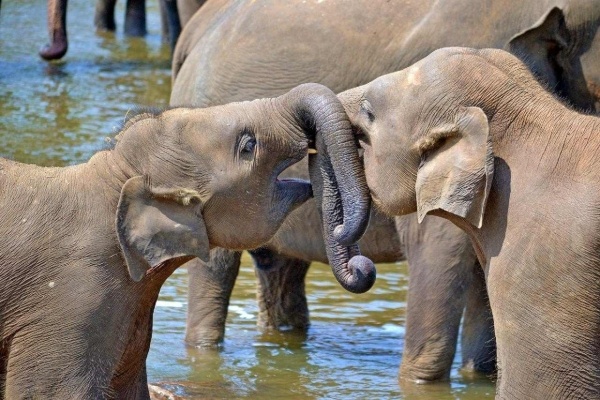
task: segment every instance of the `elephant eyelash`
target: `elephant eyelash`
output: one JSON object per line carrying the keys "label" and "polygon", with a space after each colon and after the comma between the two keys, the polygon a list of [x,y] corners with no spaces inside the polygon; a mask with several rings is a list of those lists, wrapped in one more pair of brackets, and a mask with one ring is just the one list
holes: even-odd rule
{"label": "elephant eyelash", "polygon": [[250,129],[246,128],[242,130],[242,131],[239,137],[237,145],[237,153],[240,158],[247,158],[253,155],[255,151],[257,142],[254,133]]}
{"label": "elephant eyelash", "polygon": [[369,122],[373,122],[375,120],[375,116],[370,105],[370,104],[367,100],[363,100],[360,105],[360,110],[366,114],[369,121]]}

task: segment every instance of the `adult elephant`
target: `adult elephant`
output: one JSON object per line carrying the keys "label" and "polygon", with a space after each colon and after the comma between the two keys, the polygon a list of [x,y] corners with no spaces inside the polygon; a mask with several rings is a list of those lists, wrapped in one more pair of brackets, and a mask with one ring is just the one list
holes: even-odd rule
{"label": "adult elephant", "polygon": [[600,172],[598,156],[600,145],[600,118],[579,113],[560,103],[537,82],[524,64],[504,50],[451,48],[439,50],[405,70],[382,76],[367,84],[340,94],[363,149],[366,177],[374,201],[390,216],[416,212],[420,221],[428,213],[448,219],[465,231],[472,240],[486,277],[497,341],[499,375],[497,399],[600,399],[600,218]]}
{"label": "adult elephant", "polygon": [[[506,48],[520,55],[547,86],[576,106],[591,111],[600,109],[600,40],[597,33],[600,16],[598,0],[520,2],[491,0],[472,2],[463,0],[403,2],[363,0],[349,3],[340,0],[314,1],[263,2],[211,0],[194,17],[183,31],[174,55],[172,105],[190,104],[207,105],[282,93],[299,82],[321,82],[337,92],[357,86],[384,74],[406,67],[439,47],[454,45]],[[496,365],[493,326],[481,271],[468,237],[447,221],[427,216],[420,227],[415,216],[398,217],[395,222],[374,212],[370,227],[361,243],[364,253],[377,262],[390,262],[406,258],[410,268],[409,291],[405,343],[400,376],[412,380],[433,380],[448,376],[455,351],[460,320],[464,314],[462,357],[465,368],[491,373]],[[292,214],[270,244],[252,252],[257,268],[259,287],[259,324],[266,327],[291,326],[304,329],[309,323],[303,282],[310,260],[326,261],[316,209],[309,202]],[[239,266],[239,253],[215,249],[208,265],[197,261],[190,264],[189,308],[186,341],[192,345],[213,345],[222,340],[228,301]],[[305,176],[305,169],[294,168],[290,176]]]}
{"label": "adult elephant", "polygon": [[[0,159],[0,349],[0,399],[102,399],[107,398],[148,399],[145,361],[150,345],[153,309],[163,282],[178,267],[194,257],[208,258],[210,247],[238,249],[257,246],[271,238],[289,212],[313,195],[309,182],[277,179],[281,171],[304,158],[310,145],[321,154],[310,162],[316,197],[322,199],[324,223],[331,254],[359,254],[354,242],[366,229],[370,199],[348,118],[334,93],[319,84],[301,85],[283,96],[204,109],[179,108],[157,113],[144,113],[129,119],[116,137],[114,149],[97,152],[87,163],[63,168],[47,168]],[[354,290],[367,290],[374,281],[374,265],[358,255],[333,272]],[[351,247],[342,247],[334,240],[336,236]]]}
{"label": "adult elephant", "polygon": [[[66,26],[66,16],[68,0],[48,0],[48,27],[50,42],[39,51],[40,56],[46,60],[53,60],[62,58],[68,50],[68,40]],[[181,18],[185,18],[186,23],[192,13],[196,11],[203,3],[196,0],[159,0],[162,24],[163,40],[169,43],[173,50],[181,30]],[[147,31],[146,24],[146,0],[127,0],[124,24],[125,35],[137,37],[146,35]],[[95,9],[94,22],[96,29],[103,31],[115,31],[116,27],[115,18],[115,8],[117,0],[97,0]],[[178,6],[183,8],[182,12],[178,12]]]}

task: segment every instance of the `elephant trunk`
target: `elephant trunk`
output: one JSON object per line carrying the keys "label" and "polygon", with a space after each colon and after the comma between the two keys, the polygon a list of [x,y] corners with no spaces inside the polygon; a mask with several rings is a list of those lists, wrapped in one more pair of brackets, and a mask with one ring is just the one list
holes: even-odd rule
{"label": "elephant trunk", "polygon": [[67,0],[48,0],[48,27],[50,39],[50,43],[46,45],[39,51],[39,55],[46,60],[53,60],[62,58],[66,53],[68,48],[68,44],[66,28],[66,20]]}
{"label": "elephant trunk", "polygon": [[334,237],[334,227],[338,226],[343,220],[341,199],[336,189],[335,177],[330,164],[323,158],[328,158],[323,154],[321,140],[317,139],[317,145],[318,153],[309,155],[309,165],[310,177],[317,203],[323,219],[323,229],[327,256],[334,275],[340,284],[347,290],[354,293],[364,293],[372,287],[376,278],[376,271],[372,261],[361,255],[357,244],[347,246],[341,245]]}
{"label": "elephant trunk", "polygon": [[360,255],[358,247],[356,243],[364,233],[368,225],[370,213],[370,196],[349,120],[340,102],[332,91],[321,85],[315,84],[304,84],[291,91],[289,95],[294,102],[292,108],[300,119],[300,123],[308,134],[309,140],[313,141],[318,153],[309,157],[309,165],[313,189],[323,218],[323,229],[328,258],[335,277],[345,289],[357,293],[366,292],[375,282],[375,267],[369,259]]}

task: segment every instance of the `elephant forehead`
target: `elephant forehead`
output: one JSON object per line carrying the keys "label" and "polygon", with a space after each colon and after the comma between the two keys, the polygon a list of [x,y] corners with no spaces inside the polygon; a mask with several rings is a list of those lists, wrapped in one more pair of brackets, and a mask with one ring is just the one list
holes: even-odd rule
{"label": "elephant forehead", "polygon": [[422,75],[420,67],[416,65],[415,65],[407,69],[406,74],[405,85],[408,86],[418,86],[421,84],[422,80]]}

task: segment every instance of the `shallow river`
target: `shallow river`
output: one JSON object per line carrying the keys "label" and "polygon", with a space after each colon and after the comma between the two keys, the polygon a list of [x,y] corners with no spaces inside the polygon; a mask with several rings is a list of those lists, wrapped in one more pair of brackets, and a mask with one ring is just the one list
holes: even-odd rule
{"label": "shallow river", "polygon": [[[147,363],[150,382],[159,382],[185,398],[385,399],[390,398],[435,399],[477,399],[493,397],[494,385],[486,379],[476,379],[461,375],[457,368],[461,361],[456,357],[450,383],[421,386],[400,386],[397,377],[404,334],[407,276],[406,264],[378,265],[377,284],[369,293],[359,296],[345,292],[335,281],[328,267],[315,263],[307,276],[307,290],[312,324],[306,335],[287,333],[263,333],[256,328],[255,276],[248,256],[244,256],[242,268],[231,301],[225,342],[221,351],[200,351],[183,345],[187,295],[187,271],[178,270],[164,285],[155,313],[153,338]],[[148,16],[149,35],[143,39],[129,39],[122,35],[124,0],[118,4],[117,21],[119,33],[98,35],[93,31],[93,1],[73,0],[68,11],[69,51],[63,62],[49,64],[38,58],[37,49],[47,41],[45,1],[40,0],[5,0],[0,11],[0,156],[42,165],[67,165],[85,161],[96,151],[103,148],[106,137],[112,135],[127,111],[140,105],[167,106],[170,88],[169,50],[161,44],[157,2],[150,2]]]}

